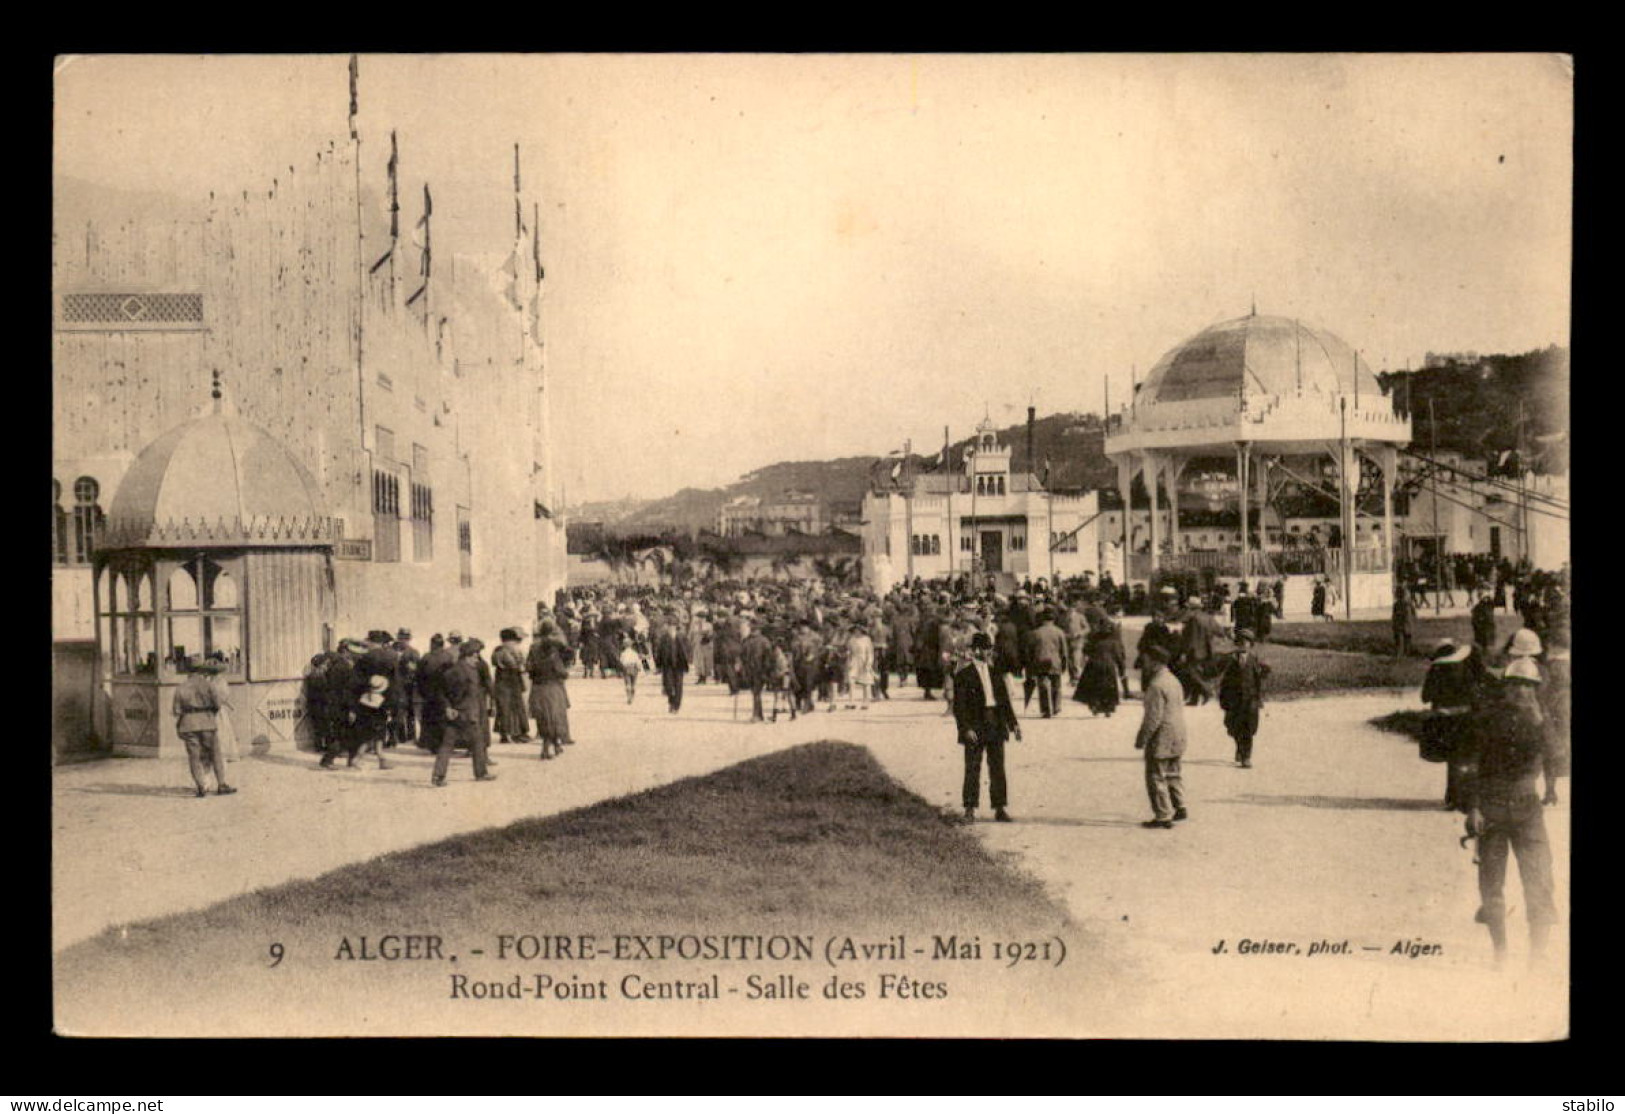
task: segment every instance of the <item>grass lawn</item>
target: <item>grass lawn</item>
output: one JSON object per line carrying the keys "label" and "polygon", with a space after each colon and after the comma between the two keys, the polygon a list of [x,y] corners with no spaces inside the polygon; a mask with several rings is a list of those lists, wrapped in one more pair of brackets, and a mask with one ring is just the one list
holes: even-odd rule
{"label": "grass lawn", "polygon": [[[1288,698],[1362,689],[1419,689],[1426,674],[1429,652],[1447,635],[1465,643],[1472,639],[1470,618],[1463,616],[1433,618],[1422,615],[1413,627],[1413,653],[1405,659],[1394,659],[1390,622],[1382,620],[1274,623],[1269,641],[1259,648],[1260,655],[1271,667],[1270,694]],[[1522,623],[1516,615],[1497,615],[1497,642],[1509,637]]]}
{"label": "grass lawn", "polygon": [[1267,692],[1270,699],[1316,696],[1351,690],[1372,689],[1419,689],[1426,674],[1427,662],[1422,656],[1396,660],[1389,654],[1356,653],[1279,644],[1273,640],[1258,647],[1258,655],[1271,669]]}
{"label": "grass lawn", "polygon": [[[112,930],[57,956],[58,1003],[68,1016],[142,1016],[143,1003],[179,997],[190,1019],[201,992],[212,1004],[210,1032],[267,1030],[243,1019],[242,1009],[324,1020],[303,1031],[328,1033],[350,1008],[361,1010],[351,1031],[372,1031],[390,1003],[415,1012],[444,999],[448,971],[487,972],[492,978],[552,966],[582,975],[619,977],[625,968],[598,964],[495,964],[498,934],[759,933],[981,933],[987,940],[1065,933],[1076,948],[1084,939],[1038,882],[993,858],[976,838],[888,777],[863,747],[822,741],[757,758],[719,772],[561,815],[527,820],[380,857],[309,880],[259,891],[198,911]],[[336,961],[342,940],[387,933],[435,933],[460,955],[458,965]],[[271,943],[282,943],[286,958],[272,970],[268,956]],[[192,1032],[194,1025],[178,1021],[164,1032]]]}
{"label": "grass lawn", "polygon": [[[1274,644],[1362,653],[1392,655],[1393,643],[1390,621],[1381,619],[1321,622],[1277,622],[1272,625],[1270,642]],[[1424,614],[1418,616],[1413,626],[1413,647],[1420,653],[1428,653],[1442,638],[1451,637],[1465,643],[1472,642],[1471,620],[1466,615],[1434,617]],[[1497,643],[1502,642],[1522,626],[1519,616],[1497,613]]]}

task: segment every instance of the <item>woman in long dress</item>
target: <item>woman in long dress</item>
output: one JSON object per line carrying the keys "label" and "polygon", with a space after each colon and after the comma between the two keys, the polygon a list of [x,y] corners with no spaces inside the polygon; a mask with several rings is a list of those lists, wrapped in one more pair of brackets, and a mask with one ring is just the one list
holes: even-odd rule
{"label": "woman in long dress", "polygon": [[1115,624],[1108,617],[1100,627],[1090,632],[1085,647],[1085,663],[1073,696],[1078,701],[1087,704],[1093,714],[1111,716],[1120,701],[1119,683],[1120,667],[1124,653],[1120,635]]}
{"label": "woman in long dress", "polygon": [[501,631],[501,643],[491,656],[494,670],[495,728],[500,743],[528,742],[531,736],[524,696],[526,658],[520,653],[521,631],[512,628]]}
{"label": "woman in long dress", "polygon": [[529,698],[529,710],[536,722],[537,734],[541,741],[541,759],[546,760],[562,753],[562,747],[572,743],[568,717],[569,702],[565,683],[570,671],[565,657],[567,647],[557,627],[545,622],[538,632],[526,661],[526,670],[532,685]]}
{"label": "woman in long dress", "polygon": [[855,696],[861,700],[861,709],[867,710],[871,696],[871,688],[874,683],[875,652],[873,640],[861,624],[854,623],[847,641],[846,680],[849,687],[849,698]]}

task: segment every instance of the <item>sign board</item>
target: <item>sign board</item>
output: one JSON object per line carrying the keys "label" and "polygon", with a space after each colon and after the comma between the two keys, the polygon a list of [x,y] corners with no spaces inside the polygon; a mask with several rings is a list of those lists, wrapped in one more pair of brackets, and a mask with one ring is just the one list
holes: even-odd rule
{"label": "sign board", "polygon": [[372,543],[370,539],[339,539],[334,546],[334,557],[339,560],[368,561],[372,560]]}

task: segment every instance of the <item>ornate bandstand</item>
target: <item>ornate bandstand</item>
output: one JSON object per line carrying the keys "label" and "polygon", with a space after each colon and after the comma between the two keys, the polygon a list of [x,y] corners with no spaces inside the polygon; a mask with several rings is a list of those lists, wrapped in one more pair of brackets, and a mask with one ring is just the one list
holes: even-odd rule
{"label": "ornate bandstand", "polygon": [[[1150,498],[1149,537],[1142,547],[1129,546],[1129,578],[1148,582],[1161,571],[1211,571],[1219,577],[1287,577],[1301,598],[1316,576],[1331,577],[1341,589],[1345,608],[1370,608],[1391,604],[1394,533],[1393,498],[1400,447],[1412,439],[1409,419],[1399,414],[1358,352],[1335,334],[1291,319],[1253,314],[1209,327],[1166,353],[1134,392],[1133,401],[1112,419],[1104,449],[1117,468],[1118,488],[1127,508],[1137,474]],[[1233,463],[1235,481],[1230,490],[1239,523],[1238,543],[1219,550],[1197,550],[1178,526],[1180,480],[1191,463],[1218,459]],[[1290,534],[1274,498],[1287,485],[1336,502],[1339,529],[1326,539]],[[1160,486],[1172,503],[1172,537],[1163,525]],[[1128,514],[1124,515],[1124,543],[1129,542]],[[1380,487],[1380,513],[1374,509]]]}
{"label": "ornate bandstand", "polygon": [[157,754],[179,746],[168,696],[195,663],[208,658],[222,664],[233,702],[232,720],[239,741],[256,749],[293,748],[302,717],[301,678],[311,656],[331,641],[335,607],[331,562],[336,523],[323,512],[317,483],[305,468],[265,431],[222,408],[217,392],[213,410],[166,432],[142,451],[124,477],[112,502],[103,542],[94,556],[96,630],[108,738],[123,753]]}

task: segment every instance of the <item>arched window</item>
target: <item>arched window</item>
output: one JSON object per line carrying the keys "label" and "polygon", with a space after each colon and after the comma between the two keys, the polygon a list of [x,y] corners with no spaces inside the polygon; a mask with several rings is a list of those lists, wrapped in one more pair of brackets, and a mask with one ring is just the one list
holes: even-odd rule
{"label": "arched window", "polygon": [[241,623],[238,581],[231,568],[237,563],[232,559],[219,560],[199,555],[177,566],[169,578],[167,666],[176,673],[185,673],[204,658],[214,658],[225,663],[228,675],[240,675],[243,670]]}
{"label": "arched window", "polygon": [[1005,479],[1003,476],[996,477],[997,489],[997,493],[1000,497],[1006,494]]}
{"label": "arched window", "polygon": [[89,564],[104,520],[104,515],[97,501],[99,496],[99,484],[93,477],[83,476],[75,480],[74,489],[75,505],[73,509],[73,543],[70,563]]}

